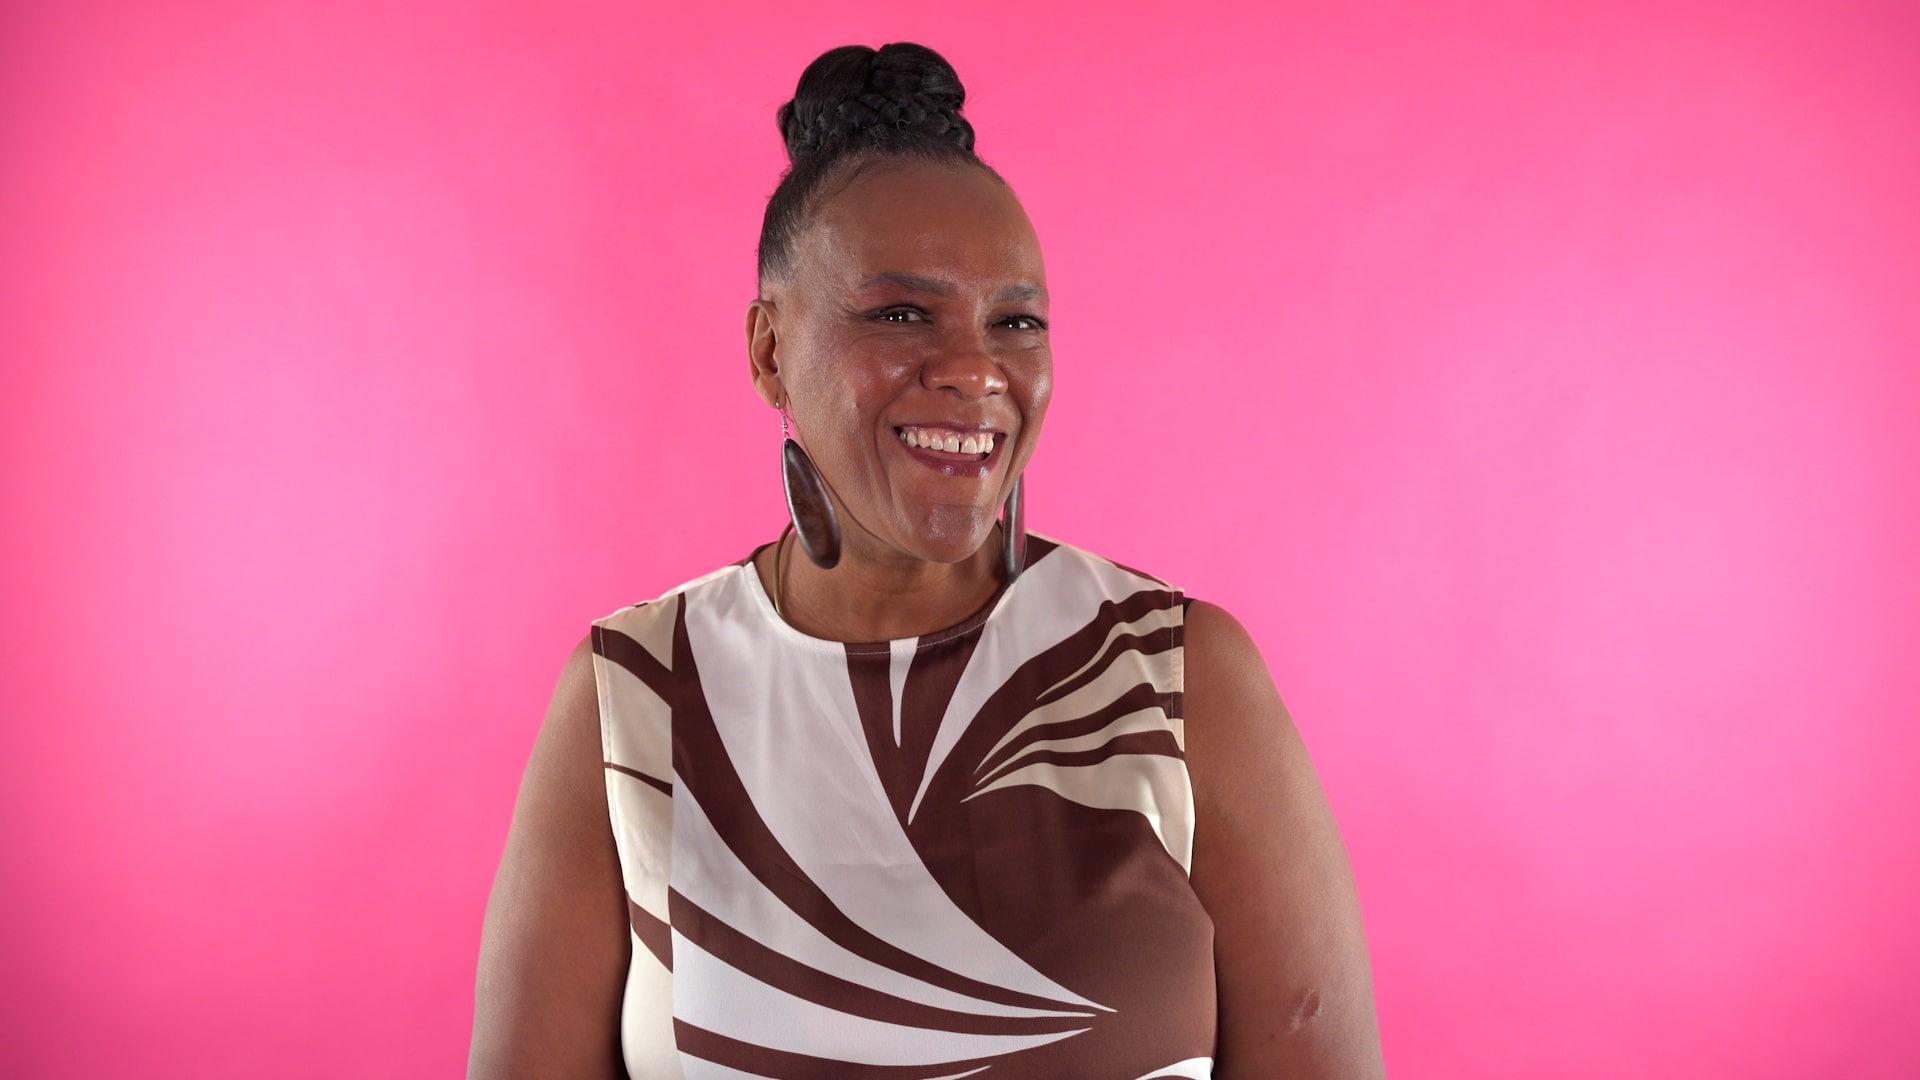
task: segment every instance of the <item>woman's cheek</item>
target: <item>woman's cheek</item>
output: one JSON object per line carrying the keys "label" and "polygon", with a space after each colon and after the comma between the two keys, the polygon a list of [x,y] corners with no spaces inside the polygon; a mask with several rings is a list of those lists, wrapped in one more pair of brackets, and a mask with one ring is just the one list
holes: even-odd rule
{"label": "woman's cheek", "polygon": [[1027,411],[1032,414],[1031,419],[1035,424],[1044,413],[1050,401],[1053,385],[1052,365],[1050,356],[1042,356],[1032,367],[1026,379]]}

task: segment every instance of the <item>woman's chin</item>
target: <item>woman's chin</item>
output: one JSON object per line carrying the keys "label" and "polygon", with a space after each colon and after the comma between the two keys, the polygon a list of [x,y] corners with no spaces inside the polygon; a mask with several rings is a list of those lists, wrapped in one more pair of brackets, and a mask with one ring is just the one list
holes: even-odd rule
{"label": "woman's chin", "polygon": [[932,527],[923,527],[909,537],[905,537],[907,550],[921,560],[945,564],[959,563],[975,555],[984,547],[993,542],[997,515],[980,513],[956,515],[946,514],[923,523]]}

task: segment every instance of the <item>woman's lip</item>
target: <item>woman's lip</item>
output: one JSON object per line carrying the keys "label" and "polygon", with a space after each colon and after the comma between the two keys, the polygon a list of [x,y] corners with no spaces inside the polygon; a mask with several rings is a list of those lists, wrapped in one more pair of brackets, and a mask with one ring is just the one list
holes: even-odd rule
{"label": "woman's lip", "polygon": [[962,436],[970,435],[991,434],[998,439],[1004,436],[1004,430],[987,424],[973,425],[957,424],[952,422],[943,421],[930,423],[905,423],[892,426],[896,437],[905,429],[911,428],[925,430],[949,431]]}

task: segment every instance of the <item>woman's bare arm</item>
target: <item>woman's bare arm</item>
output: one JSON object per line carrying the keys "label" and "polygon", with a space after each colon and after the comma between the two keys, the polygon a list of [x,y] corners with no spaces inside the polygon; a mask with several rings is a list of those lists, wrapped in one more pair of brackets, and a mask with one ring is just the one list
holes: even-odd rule
{"label": "woman's bare arm", "polygon": [[1370,972],[1352,873],[1335,823],[1309,758],[1256,647],[1242,626],[1221,608],[1196,601],[1189,610],[1185,641],[1185,746],[1197,812],[1191,884],[1217,927],[1215,950],[1220,1019],[1215,1075],[1227,1080],[1360,1080],[1384,1076]]}
{"label": "woman's bare arm", "polygon": [[476,991],[476,1008],[468,1071],[469,1080],[516,1078],[624,1078],[619,1049],[620,1006],[631,951],[624,888],[607,806],[590,638],[581,642],[568,657],[526,768],[484,922]]}

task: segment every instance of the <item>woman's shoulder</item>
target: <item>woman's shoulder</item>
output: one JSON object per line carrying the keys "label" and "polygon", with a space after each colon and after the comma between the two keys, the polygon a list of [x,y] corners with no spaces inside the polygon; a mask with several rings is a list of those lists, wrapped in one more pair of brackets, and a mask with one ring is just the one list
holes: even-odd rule
{"label": "woman's shoulder", "polygon": [[1188,600],[1185,606],[1185,648],[1190,669],[1198,658],[1199,666],[1210,674],[1235,686],[1257,693],[1272,682],[1271,674],[1258,647],[1249,631],[1235,616],[1218,604],[1200,600]]}
{"label": "woman's shoulder", "polygon": [[1270,778],[1275,748],[1298,740],[1297,731],[1267,663],[1252,633],[1235,615],[1217,603],[1193,599],[1184,611],[1182,643],[1189,768],[1207,775],[1206,791],[1217,794],[1238,786],[1265,784]]}

